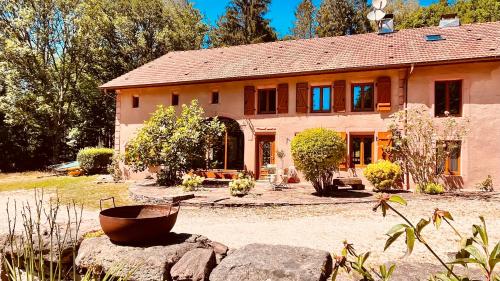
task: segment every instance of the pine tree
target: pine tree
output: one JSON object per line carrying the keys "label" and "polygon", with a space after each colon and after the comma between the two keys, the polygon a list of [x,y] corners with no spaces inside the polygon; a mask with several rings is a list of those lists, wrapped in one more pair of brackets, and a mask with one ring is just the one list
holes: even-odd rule
{"label": "pine tree", "polygon": [[220,17],[216,25],[210,32],[210,38],[211,44],[215,47],[228,46],[275,41],[277,38],[276,33],[270,25],[268,20],[263,17],[268,11],[268,6],[272,0],[232,0],[226,9],[226,14]]}
{"label": "pine tree", "polygon": [[295,12],[295,16],[296,20],[295,19],[294,25],[292,29],[292,37],[296,39],[304,39],[313,38],[316,33],[316,20],[315,16],[316,12],[312,0],[303,0],[298,6]]}
{"label": "pine tree", "polygon": [[321,4],[317,16],[317,20],[318,24],[316,32],[319,37],[346,35],[355,33],[354,20],[356,13],[355,8],[352,2],[348,0],[324,0]]}

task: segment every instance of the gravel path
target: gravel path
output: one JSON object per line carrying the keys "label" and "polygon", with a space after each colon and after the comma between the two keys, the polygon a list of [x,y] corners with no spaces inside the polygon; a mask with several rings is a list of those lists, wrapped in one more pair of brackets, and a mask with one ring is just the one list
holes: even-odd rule
{"label": "gravel path", "polygon": [[[383,249],[386,239],[384,233],[402,220],[390,213],[384,219],[379,212],[375,213],[371,210],[372,204],[360,203],[358,204],[263,208],[226,208],[222,209],[186,207],[181,209],[174,231],[201,234],[234,248],[250,243],[286,244],[321,249],[339,253],[342,246],[342,241],[346,239],[355,245],[359,252],[372,251],[371,262],[395,261],[403,256],[405,246],[402,240],[397,242],[384,253]],[[456,220],[456,227],[464,233],[470,234],[470,225],[478,222],[478,216],[483,213],[487,222],[491,241],[500,241],[500,193],[492,196],[483,195],[460,197],[447,196],[443,197],[411,196],[408,207],[398,207],[416,223],[421,217],[429,217],[436,207],[451,211]],[[430,224],[424,231],[426,239],[436,248],[438,253],[443,256],[457,248],[457,241],[450,228],[443,224],[439,232]],[[0,206],[6,206],[7,198],[33,202],[33,191],[28,191],[0,192]],[[435,262],[429,256],[423,246],[416,245],[413,255],[405,258],[406,262]],[[98,225],[97,211],[84,211],[84,223],[88,225]],[[0,212],[0,234],[8,231],[5,207]],[[64,220],[64,214],[60,219]]]}

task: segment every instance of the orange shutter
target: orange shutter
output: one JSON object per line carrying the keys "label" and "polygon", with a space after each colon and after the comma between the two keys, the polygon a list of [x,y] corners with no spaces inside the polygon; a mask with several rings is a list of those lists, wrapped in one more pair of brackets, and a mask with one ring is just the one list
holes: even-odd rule
{"label": "orange shutter", "polygon": [[334,88],[334,111],[337,112],[345,112],[346,110],[346,81],[344,80],[337,80],[339,81],[335,81],[333,86]]}
{"label": "orange shutter", "polygon": [[339,132],[339,133],[346,143],[346,150],[345,157],[344,161],[340,164],[339,169],[342,171],[347,171],[348,169],[348,155],[347,150],[348,152],[347,136],[346,132]]}
{"label": "orange shutter", "polygon": [[255,87],[253,86],[245,86],[244,89],[244,114],[247,115],[253,115],[255,112]]}
{"label": "orange shutter", "polygon": [[288,84],[284,83],[285,84],[279,84],[278,87],[278,110],[277,108],[278,113],[288,113],[288,111],[289,89]]}
{"label": "orange shutter", "polygon": [[391,78],[387,76],[382,76],[384,77],[379,77],[377,81],[377,107],[378,111],[390,111],[391,107]]}
{"label": "orange shutter", "polygon": [[308,83],[297,83],[296,86],[296,112],[299,113],[307,113],[308,109]]}
{"label": "orange shutter", "polygon": [[386,148],[391,146],[392,139],[392,135],[391,132],[378,132],[377,139],[377,160],[388,160],[388,155],[385,151]]}

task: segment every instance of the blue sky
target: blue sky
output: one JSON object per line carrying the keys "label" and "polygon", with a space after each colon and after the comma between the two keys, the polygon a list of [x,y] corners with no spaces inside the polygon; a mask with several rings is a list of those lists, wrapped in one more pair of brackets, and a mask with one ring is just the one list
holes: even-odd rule
{"label": "blue sky", "polygon": [[[274,27],[280,37],[288,34],[294,20],[294,12],[298,4],[302,0],[272,0],[269,12],[267,16],[271,21],[271,26]],[[225,8],[229,2],[229,0],[191,0],[198,9],[202,12],[206,19],[207,23],[213,24],[220,15],[224,14]],[[432,0],[419,0],[422,5],[428,5],[436,1]],[[317,6],[322,0],[313,0],[313,3]]]}

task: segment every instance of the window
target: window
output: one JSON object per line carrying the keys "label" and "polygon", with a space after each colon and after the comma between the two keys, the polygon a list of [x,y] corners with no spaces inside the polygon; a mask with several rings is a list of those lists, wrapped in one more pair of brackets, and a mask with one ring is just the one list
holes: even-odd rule
{"label": "window", "polygon": [[177,94],[172,94],[172,100],[171,104],[174,106],[175,106],[179,105],[179,95]]}
{"label": "window", "polygon": [[139,106],[139,96],[135,95],[132,98],[132,107],[134,108],[138,108]]}
{"label": "window", "polygon": [[331,112],[331,87],[329,86],[313,86],[311,92],[312,90],[312,96],[311,101],[312,105],[311,108],[311,112]]}
{"label": "window", "polygon": [[454,81],[441,81],[435,82],[435,116],[446,116],[446,111],[451,116],[461,116],[462,98],[462,80],[456,80]]}
{"label": "window", "polygon": [[352,84],[352,111],[374,111],[374,83],[364,83],[362,84]]}
{"label": "window", "polygon": [[425,36],[426,41],[431,42],[436,41],[440,41],[445,39],[439,34],[430,34]]}
{"label": "window", "polygon": [[219,92],[215,92],[217,91],[213,92],[212,91],[211,99],[211,103],[214,104],[218,104],[219,102]]}
{"label": "window", "polygon": [[444,157],[438,157],[442,159],[441,163],[438,163],[437,167],[438,171],[438,174],[453,175],[460,175],[460,168],[461,146],[461,141],[442,141],[438,143],[437,154]]}
{"label": "window", "polygon": [[276,113],[276,90],[277,89],[274,88],[270,89],[259,89],[258,92],[258,113],[261,114],[272,114]]}
{"label": "window", "polygon": [[351,134],[351,148],[350,152],[351,156],[351,168],[358,167],[363,167],[371,163],[373,158],[372,156],[374,137],[372,136],[356,136],[358,135],[352,136]]}

